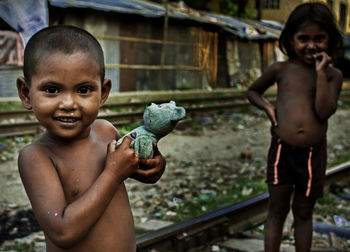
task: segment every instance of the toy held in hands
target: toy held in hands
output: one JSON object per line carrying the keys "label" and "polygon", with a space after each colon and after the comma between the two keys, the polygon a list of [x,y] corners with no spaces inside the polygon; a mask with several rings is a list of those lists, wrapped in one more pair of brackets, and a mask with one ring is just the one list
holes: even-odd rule
{"label": "toy held in hands", "polygon": [[178,107],[174,101],[170,101],[169,103],[165,103],[161,104],[150,103],[146,108],[143,115],[144,125],[141,126],[134,129],[126,135],[118,140],[116,148],[121,144],[125,136],[130,136],[133,140],[129,146],[134,149],[136,155],[140,157],[145,159],[149,158],[153,158],[153,144],[151,143],[157,142],[163,137],[171,132],[176,126],[179,121],[185,117],[186,113],[185,109],[182,107]]}

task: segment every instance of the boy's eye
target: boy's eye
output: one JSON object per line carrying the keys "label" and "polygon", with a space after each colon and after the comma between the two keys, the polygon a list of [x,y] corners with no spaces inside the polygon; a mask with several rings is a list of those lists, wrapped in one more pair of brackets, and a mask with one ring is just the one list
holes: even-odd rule
{"label": "boy's eye", "polygon": [[58,88],[54,87],[46,87],[45,90],[47,93],[53,94],[58,93],[59,89],[58,91]]}
{"label": "boy's eye", "polygon": [[89,93],[91,90],[91,88],[83,86],[84,87],[80,87],[78,90],[78,93],[85,94]]}

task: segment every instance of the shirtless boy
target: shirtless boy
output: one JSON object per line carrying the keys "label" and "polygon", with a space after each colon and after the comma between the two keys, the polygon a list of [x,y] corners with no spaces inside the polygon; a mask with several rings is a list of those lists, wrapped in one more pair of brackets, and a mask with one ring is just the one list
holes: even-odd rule
{"label": "shirtless boy", "polygon": [[[342,44],[342,37],[335,24],[331,13],[326,6],[320,3],[307,3],[299,6],[291,13],[279,40],[281,49],[290,57],[287,61],[274,63],[249,87],[248,96],[250,102],[266,112],[272,123],[271,131],[272,139],[268,155],[267,180],[270,197],[268,218],[265,227],[265,251],[279,251],[283,225],[290,208],[290,201],[293,191],[294,195],[292,207],[294,217],[295,239],[296,251],[310,251],[312,236],[312,213],[316,198],[322,196],[327,160],[327,149],[326,135],[328,118],[336,111],[338,98],[342,83],[342,73],[333,66],[331,57],[337,47]],[[275,106],[263,97],[263,92],[277,82],[277,100]]]}
{"label": "shirtless boy", "polygon": [[[152,159],[140,160],[129,147],[131,139],[127,137],[119,148],[115,150],[116,141],[121,137],[113,125],[106,121],[96,119],[99,109],[107,99],[111,88],[111,81],[105,78],[104,58],[101,46],[91,34],[78,28],[69,26],[53,26],[41,30],[32,37],[25,48],[24,59],[24,78],[17,78],[18,93],[26,109],[32,109],[39,122],[46,130],[37,141],[25,147],[20,153],[18,161],[20,175],[37,220],[45,235],[47,251],[54,252],[63,251],[136,252],[136,243],[133,219],[124,182],[129,176],[146,183],[154,183],[160,178],[165,168],[165,160],[154,145],[156,155]],[[137,169],[139,164],[150,168],[146,170]]]}

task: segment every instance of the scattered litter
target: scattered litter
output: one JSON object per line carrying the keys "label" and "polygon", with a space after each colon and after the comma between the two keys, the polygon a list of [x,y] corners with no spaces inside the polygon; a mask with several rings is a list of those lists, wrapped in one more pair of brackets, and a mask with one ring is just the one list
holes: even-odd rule
{"label": "scattered litter", "polygon": [[155,213],[154,217],[159,218],[163,218],[164,217],[163,213],[159,212]]}
{"label": "scattered litter", "polygon": [[176,212],[172,211],[167,211],[166,214],[168,216],[175,216],[178,214]]}
{"label": "scattered litter", "polygon": [[213,123],[213,120],[211,118],[205,117],[198,117],[200,118],[195,118],[197,121],[204,125]]}
{"label": "scattered litter", "polygon": [[235,85],[235,89],[236,88],[240,90],[242,89],[242,85],[240,83],[236,83]]}
{"label": "scattered litter", "polygon": [[211,250],[213,252],[220,252],[220,247],[216,245],[212,245]]}
{"label": "scattered litter", "polygon": [[240,153],[240,158],[243,159],[251,159],[252,155],[252,153],[248,151],[244,151]]}
{"label": "scattered litter", "polygon": [[343,217],[335,215],[333,218],[336,225],[336,226],[341,227],[350,227],[350,222],[348,221]]}
{"label": "scattered litter", "polygon": [[222,114],[224,117],[228,117],[231,118],[235,120],[241,120],[242,119],[241,116],[235,113],[224,113]]}
{"label": "scattered litter", "polygon": [[243,188],[241,193],[243,194],[241,195],[246,195],[244,196],[249,195],[252,193],[253,189],[251,188],[247,188],[245,187]]}
{"label": "scattered litter", "polygon": [[175,204],[181,204],[183,202],[182,199],[175,197],[174,196],[173,201]]}
{"label": "scattered litter", "polygon": [[241,130],[245,129],[246,128],[242,125],[240,124],[236,127]]}

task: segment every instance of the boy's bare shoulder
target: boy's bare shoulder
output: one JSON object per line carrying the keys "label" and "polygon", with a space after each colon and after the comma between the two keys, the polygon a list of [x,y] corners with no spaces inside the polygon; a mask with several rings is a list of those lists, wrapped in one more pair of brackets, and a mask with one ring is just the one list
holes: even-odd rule
{"label": "boy's bare shoulder", "polygon": [[45,155],[45,154],[48,155],[49,151],[49,146],[48,146],[42,142],[40,138],[39,139],[32,143],[22,148],[19,154],[20,157],[29,157],[34,154]]}
{"label": "boy's bare shoulder", "polygon": [[[18,156],[18,164],[20,170],[26,167],[30,167],[32,165],[36,167],[38,163],[45,162],[50,162],[52,154],[54,149],[46,139],[45,136],[41,136],[38,140],[24,147],[20,152]],[[119,139],[120,135],[117,129],[111,123],[106,120],[98,119],[91,125],[92,129],[99,137],[99,139],[104,139],[104,141],[109,142],[115,139]]]}
{"label": "boy's bare shoulder", "polygon": [[116,127],[110,122],[106,120],[102,119],[97,119],[92,125],[93,130],[98,133],[108,138],[113,137],[113,139],[117,139],[120,138],[120,135]]}
{"label": "boy's bare shoulder", "polygon": [[18,167],[20,171],[26,167],[32,167],[33,164],[37,164],[45,160],[50,160],[50,151],[49,147],[44,144],[40,143],[40,141],[37,141],[33,143],[26,146],[19,152],[18,159]]}

